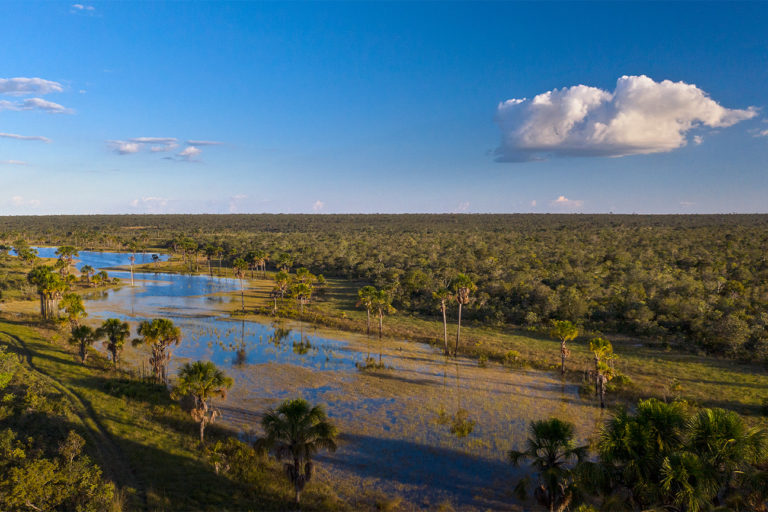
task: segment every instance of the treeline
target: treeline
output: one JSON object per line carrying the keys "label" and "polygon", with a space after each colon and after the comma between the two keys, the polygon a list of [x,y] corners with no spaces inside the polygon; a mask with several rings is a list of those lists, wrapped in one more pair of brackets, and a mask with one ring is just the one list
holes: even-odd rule
{"label": "treeline", "polygon": [[0,236],[9,241],[25,235],[32,243],[79,243],[80,247],[109,248],[133,246],[200,252],[207,246],[219,247],[226,265],[257,251],[267,252],[267,267],[273,270],[280,255],[289,255],[294,267],[307,267],[311,272],[368,283],[388,290],[398,311],[433,316],[440,315],[432,293],[444,287],[460,273],[467,274],[478,287],[472,302],[464,307],[465,319],[487,325],[548,326],[552,320],[567,320],[592,330],[646,337],[732,357],[768,360],[768,215],[637,216],[633,215],[163,215],[155,216],[9,217],[0,219]]}

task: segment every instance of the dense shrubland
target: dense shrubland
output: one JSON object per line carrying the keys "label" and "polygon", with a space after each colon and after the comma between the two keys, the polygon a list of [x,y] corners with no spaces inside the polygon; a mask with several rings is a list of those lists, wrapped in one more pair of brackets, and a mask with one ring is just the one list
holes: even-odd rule
{"label": "dense shrubland", "polygon": [[[238,257],[258,268],[253,257],[266,254],[266,267],[276,270],[286,257],[293,268],[304,267],[315,273],[363,282],[388,290],[398,312],[440,317],[439,304],[432,294],[446,287],[460,272],[468,275],[478,288],[463,314],[467,321],[489,325],[549,326],[552,320],[568,320],[591,330],[647,337],[731,357],[768,360],[768,215],[654,216],[576,215],[200,215],[164,216],[13,217],[0,219],[0,236],[6,245],[22,235],[32,243],[74,243],[80,247],[165,250],[181,254],[193,261],[205,257],[204,250],[214,248],[209,258],[231,266]],[[452,306],[447,312],[455,321],[456,311]]]}

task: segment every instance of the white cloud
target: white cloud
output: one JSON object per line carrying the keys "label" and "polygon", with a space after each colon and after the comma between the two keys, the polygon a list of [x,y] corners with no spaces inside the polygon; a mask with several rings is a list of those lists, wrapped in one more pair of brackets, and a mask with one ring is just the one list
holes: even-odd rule
{"label": "white cloud", "polygon": [[320,200],[318,200],[314,202],[312,206],[312,210],[315,212],[319,212],[323,210],[325,206],[324,202]]}
{"label": "white cloud", "polygon": [[562,195],[557,198],[557,199],[550,201],[550,205],[562,209],[577,209],[583,206],[584,202],[583,200],[575,200],[569,199]]}
{"label": "white cloud", "polygon": [[696,204],[695,202],[687,201],[680,201],[680,203],[679,204],[684,207],[688,207],[692,206]]}
{"label": "white cloud", "polygon": [[40,201],[36,199],[30,199],[28,200],[23,197],[19,195],[14,195],[16,196],[11,197],[10,201],[12,205],[19,207],[29,206],[30,207],[36,207],[40,205]]}
{"label": "white cloud", "polygon": [[0,138],[6,138],[18,140],[29,141],[40,141],[48,143],[50,142],[50,139],[42,136],[26,136],[17,134],[9,133],[0,133]]}
{"label": "white cloud", "polygon": [[5,161],[0,161],[0,165],[15,165],[26,166],[27,164],[26,162],[17,160],[3,160]]}
{"label": "white cloud", "polygon": [[247,195],[243,194],[236,194],[230,198],[228,208],[229,213],[237,213],[238,208],[241,201],[247,198]]}
{"label": "white cloud", "polygon": [[530,205],[531,207],[535,207],[537,205],[537,201],[535,199],[531,201],[530,200]]}
{"label": "white cloud", "polygon": [[616,157],[637,154],[667,152],[686,145],[688,131],[697,126],[716,128],[728,127],[757,115],[754,106],[744,110],[723,108],[695,85],[665,80],[658,83],[644,75],[620,77],[613,92],[583,85],[553,90],[540,94],[531,99],[510,99],[499,104],[495,119],[502,132],[502,144],[496,151],[497,161],[527,161],[544,159],[548,156],[607,156]]}
{"label": "white cloud", "polygon": [[176,138],[164,137],[137,137],[126,140],[110,140],[106,143],[117,153],[123,155],[137,153],[146,147],[152,152],[161,152],[172,151],[178,146],[178,142]]}
{"label": "white cloud", "polygon": [[754,136],[759,137],[763,137],[768,136],[768,129],[766,129],[761,131],[760,131]]}
{"label": "white cloud", "polygon": [[463,201],[458,204],[454,213],[461,213],[465,212],[469,209],[470,203],[466,201]]}
{"label": "white cloud", "polygon": [[696,136],[693,136],[692,140],[694,144],[699,145],[703,142],[703,137],[699,135],[694,135]]}
{"label": "white cloud", "polygon": [[140,199],[135,199],[130,202],[130,206],[137,209],[150,213],[160,213],[164,211],[169,201],[167,198],[149,196],[151,197],[144,197]]}
{"label": "white cloud", "polygon": [[218,141],[196,140],[188,140],[186,143],[191,146],[205,146],[222,145],[223,143]]}
{"label": "white cloud", "polygon": [[38,98],[29,98],[19,102],[14,102],[6,100],[0,100],[0,111],[4,110],[15,111],[40,110],[50,113],[57,114],[61,113],[70,114],[74,111],[59,104]]}
{"label": "white cloud", "polygon": [[90,5],[78,4],[74,4],[73,3],[72,8],[77,11],[94,11],[95,9],[94,7]]}
{"label": "white cloud", "polygon": [[188,146],[176,155],[181,159],[191,161],[195,159],[202,151],[198,148],[194,146]]}
{"label": "white cloud", "polygon": [[38,94],[42,95],[54,92],[62,92],[64,87],[58,82],[37,78],[17,77],[15,78],[0,79],[0,94],[19,96],[34,94]]}

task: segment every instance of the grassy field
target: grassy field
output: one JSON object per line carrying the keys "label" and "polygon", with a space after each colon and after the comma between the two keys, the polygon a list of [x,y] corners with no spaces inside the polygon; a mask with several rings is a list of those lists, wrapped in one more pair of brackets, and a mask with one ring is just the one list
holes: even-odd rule
{"label": "grassy field", "polygon": [[[124,510],[279,510],[291,508],[292,494],[278,465],[269,459],[262,459],[256,468],[252,468],[246,481],[223,474],[217,474],[211,461],[199,447],[196,439],[197,427],[175,402],[170,401],[168,392],[161,386],[139,381],[127,374],[113,371],[106,360],[94,353],[86,366],[82,365],[70,347],[64,344],[58,331],[17,319],[2,317],[0,321],[0,343],[23,356],[25,365],[38,379],[43,379],[71,402],[88,443],[88,448],[109,478],[118,485]],[[345,508],[325,483],[311,483],[303,500],[303,508],[309,510],[341,510]],[[231,436],[229,432],[214,427],[209,431],[208,446]]]}

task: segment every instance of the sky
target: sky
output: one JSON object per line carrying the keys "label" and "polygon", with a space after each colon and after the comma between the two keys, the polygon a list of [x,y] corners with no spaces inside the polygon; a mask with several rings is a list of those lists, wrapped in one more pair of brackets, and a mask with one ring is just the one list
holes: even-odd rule
{"label": "sky", "polygon": [[1,215],[128,213],[393,213],[416,212],[746,213],[768,212],[768,2],[685,3],[324,2],[4,2],[0,19],[0,211]]}

